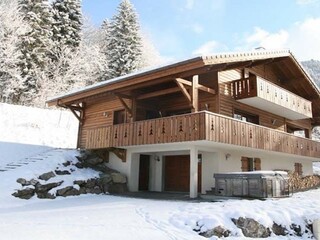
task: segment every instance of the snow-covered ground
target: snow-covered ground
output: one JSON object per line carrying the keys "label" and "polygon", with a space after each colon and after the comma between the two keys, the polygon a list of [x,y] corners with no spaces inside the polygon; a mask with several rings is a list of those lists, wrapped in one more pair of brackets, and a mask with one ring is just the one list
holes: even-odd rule
{"label": "snow-covered ground", "polygon": [[[59,239],[63,240],[114,239],[205,239],[192,230],[201,225],[202,231],[221,225],[231,230],[233,235],[243,238],[242,232],[232,223],[231,218],[246,217],[253,218],[266,226],[272,227],[273,222],[289,227],[293,223],[305,225],[305,221],[312,221],[320,218],[320,189],[296,194],[289,198],[268,200],[264,201],[258,200],[232,200],[221,202],[193,202],[138,199],[105,195],[86,195],[64,198],[59,196],[54,200],[45,200],[34,197],[29,200],[20,200],[10,195],[21,186],[15,181],[19,177],[24,177],[28,179],[36,178],[41,174],[55,169],[67,160],[74,162],[77,152],[73,150],[52,150],[42,155],[43,159],[6,172],[0,172],[0,239],[21,240]],[[96,172],[86,169],[76,169],[73,175],[60,176],[57,180],[64,180],[68,185],[75,179],[80,180],[97,176]],[[289,239],[285,237],[274,237],[270,239]],[[234,239],[234,236],[227,239]]]}
{"label": "snow-covered ground", "polygon": [[[35,109],[30,109],[33,114],[21,110],[19,114],[8,105],[0,105],[0,157],[0,161],[5,161],[2,156],[7,156],[11,163],[22,166],[0,173],[0,239],[7,240],[71,240],[140,239],[205,239],[192,230],[201,227],[202,231],[221,225],[232,231],[233,236],[226,239],[244,239],[241,231],[232,223],[231,218],[246,217],[253,218],[266,226],[271,227],[274,222],[288,227],[292,223],[304,225],[306,221],[312,221],[320,218],[320,189],[295,194],[290,198],[263,200],[231,200],[222,202],[174,201],[136,199],[132,198],[111,196],[103,194],[99,195],[84,195],[66,198],[58,197],[54,200],[32,198],[28,200],[15,199],[11,194],[21,186],[15,180],[20,177],[29,179],[36,178],[42,173],[54,170],[58,167],[63,170],[62,163],[68,160],[74,162],[77,152],[73,150],[56,149],[57,146],[72,147],[65,142],[70,142],[70,138],[66,137],[59,140],[57,136],[64,133],[63,127],[68,129],[67,119],[60,120],[52,116],[50,112],[39,114]],[[70,185],[75,179],[80,180],[97,176],[96,172],[86,169],[75,169],[72,175],[59,176],[54,180],[64,180],[66,185]],[[269,239],[296,239],[293,237],[279,237],[273,236]],[[3,120],[12,112],[16,115],[10,119]],[[22,113],[29,118],[20,119]],[[299,239],[308,239],[305,234]],[[45,122],[50,122],[50,128],[46,126]],[[320,164],[315,164],[316,169]]]}

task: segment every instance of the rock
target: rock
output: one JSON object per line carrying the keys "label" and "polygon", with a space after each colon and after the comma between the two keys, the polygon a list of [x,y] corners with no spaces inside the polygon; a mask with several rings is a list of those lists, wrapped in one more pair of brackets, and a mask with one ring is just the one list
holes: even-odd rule
{"label": "rock", "polygon": [[223,237],[227,237],[230,236],[231,232],[231,231],[226,229],[222,226],[218,226],[205,232],[198,234],[207,238],[211,238],[213,236],[217,236],[219,238]]}
{"label": "rock", "polygon": [[265,227],[261,224],[253,219],[240,217],[239,219],[232,219],[232,220],[237,227],[241,229],[245,237],[256,238],[265,238],[269,237],[271,233],[270,229]]}
{"label": "rock", "polygon": [[75,165],[76,167],[80,169],[84,168],[83,164],[81,162],[77,162]]}
{"label": "rock", "polygon": [[30,182],[30,185],[35,186],[40,182],[35,179],[31,179],[29,182]]}
{"label": "rock", "polygon": [[73,196],[80,195],[80,194],[79,190],[78,190],[71,186],[67,186],[67,187],[57,190],[56,195],[59,196],[67,197],[68,196]]}
{"label": "rock", "polygon": [[71,173],[67,170],[55,170],[56,175],[70,175]]}
{"label": "rock", "polygon": [[85,185],[85,187],[90,189],[93,188],[97,185],[96,179],[88,179]]}
{"label": "rock", "polygon": [[98,182],[101,189],[104,193],[107,193],[109,189],[110,184],[112,184],[112,176],[111,178],[110,174],[100,174],[99,177]]}
{"label": "rock", "polygon": [[301,237],[302,235],[301,226],[293,223],[293,224],[290,225],[290,228],[294,231],[297,236]]}
{"label": "rock", "polygon": [[22,186],[26,186],[27,182],[27,180],[23,178],[19,178],[15,181],[18,183],[22,185]]}
{"label": "rock", "polygon": [[38,177],[39,179],[47,181],[48,180],[53,177],[55,177],[55,174],[51,171],[52,172],[48,172],[43,174]]}
{"label": "rock", "polygon": [[117,173],[119,172],[108,167],[106,163],[102,163],[100,164],[99,164],[95,166],[91,167],[95,170],[100,171],[107,174],[116,173]]}
{"label": "rock", "polygon": [[111,173],[112,181],[115,183],[126,183],[127,181],[125,176],[120,173]]}
{"label": "rock", "polygon": [[61,182],[56,182],[45,184],[41,185],[43,184],[38,183],[36,186],[35,190],[37,193],[40,192],[47,192],[56,187],[60,186],[63,182],[64,181],[59,181]]}
{"label": "rock", "polygon": [[120,183],[115,183],[110,185],[109,184],[108,191],[110,193],[124,193],[128,191],[127,186],[126,184]]}
{"label": "rock", "polygon": [[85,185],[86,183],[86,181],[84,180],[76,180],[72,183],[79,185],[80,187]]}
{"label": "rock", "polygon": [[21,184],[23,186],[28,186],[30,185],[35,186],[38,182],[37,180],[33,179],[32,179],[29,181],[25,180],[27,179],[22,178],[18,178],[16,181],[16,182]]}
{"label": "rock", "polygon": [[73,187],[72,186],[68,186],[57,190],[56,195],[59,196],[65,196],[66,192],[67,192],[73,189]]}
{"label": "rock", "polygon": [[80,155],[81,156],[76,156],[77,159],[82,162],[83,160],[84,162],[87,158],[88,160],[88,158],[90,154],[91,153],[85,150],[81,150]]}
{"label": "rock", "polygon": [[103,163],[103,159],[102,159],[98,157],[90,157],[92,158],[88,158],[85,160],[85,164],[89,166],[95,166],[99,164]]}
{"label": "rock", "polygon": [[288,231],[287,230],[286,228],[281,225],[276,224],[278,223],[273,223],[272,230],[275,235],[280,236],[286,236]]}
{"label": "rock", "polygon": [[13,193],[12,195],[15,197],[23,199],[29,199],[33,197],[35,193],[35,189],[31,188],[24,188],[26,189],[18,190],[18,191]]}
{"label": "rock", "polygon": [[86,188],[86,193],[97,194],[101,194],[102,192],[102,191],[99,186],[95,186],[94,188]]}
{"label": "rock", "polygon": [[69,161],[67,161],[63,163],[62,162],[63,166],[65,166],[66,167],[71,165],[71,162]]}
{"label": "rock", "polygon": [[80,187],[79,192],[81,194],[86,194],[87,192],[86,193],[86,188],[84,187]]}
{"label": "rock", "polygon": [[37,197],[40,199],[54,199],[56,198],[53,194],[43,191],[45,192],[37,192]]}

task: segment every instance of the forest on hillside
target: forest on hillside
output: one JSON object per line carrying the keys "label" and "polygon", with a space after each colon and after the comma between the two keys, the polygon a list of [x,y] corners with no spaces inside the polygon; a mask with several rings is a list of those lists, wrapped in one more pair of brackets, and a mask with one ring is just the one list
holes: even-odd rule
{"label": "forest on hillside", "polygon": [[89,21],[87,17],[83,15],[81,7],[81,0],[0,0],[0,101],[15,104],[45,107],[45,100],[58,94],[105,80],[130,73],[139,69],[160,63],[160,56],[147,36],[140,28],[138,16],[133,6],[129,0],[122,0],[114,16],[110,19],[105,19],[100,26],[96,26]]}
{"label": "forest on hillside", "polygon": [[303,66],[319,87],[320,89],[320,61],[318,60],[308,60],[310,61],[305,61],[301,62]]}

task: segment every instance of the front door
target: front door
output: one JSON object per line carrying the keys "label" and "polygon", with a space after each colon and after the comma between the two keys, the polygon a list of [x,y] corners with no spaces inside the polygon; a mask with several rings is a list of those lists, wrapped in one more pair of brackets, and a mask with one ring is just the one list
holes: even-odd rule
{"label": "front door", "polygon": [[149,189],[149,178],[150,160],[150,156],[148,155],[140,155],[139,173],[139,190],[142,191],[148,191]]}

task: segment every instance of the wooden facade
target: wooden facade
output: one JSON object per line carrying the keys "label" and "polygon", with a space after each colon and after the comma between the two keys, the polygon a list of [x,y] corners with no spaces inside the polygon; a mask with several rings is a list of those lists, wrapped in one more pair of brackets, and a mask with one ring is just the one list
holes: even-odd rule
{"label": "wooden facade", "polygon": [[[77,116],[81,122],[79,134],[79,147],[89,149],[120,148],[144,145],[173,143],[193,141],[205,141],[263,150],[316,158],[320,156],[320,143],[310,139],[312,127],[319,123],[320,113],[320,94],[318,89],[289,51],[263,52],[256,51],[252,53],[219,55],[192,59],[157,69],[135,74],[92,86],[80,91],[62,96],[48,101],[49,105],[56,105],[70,108]],[[301,130],[305,137],[299,137],[292,134],[295,130]]]}

